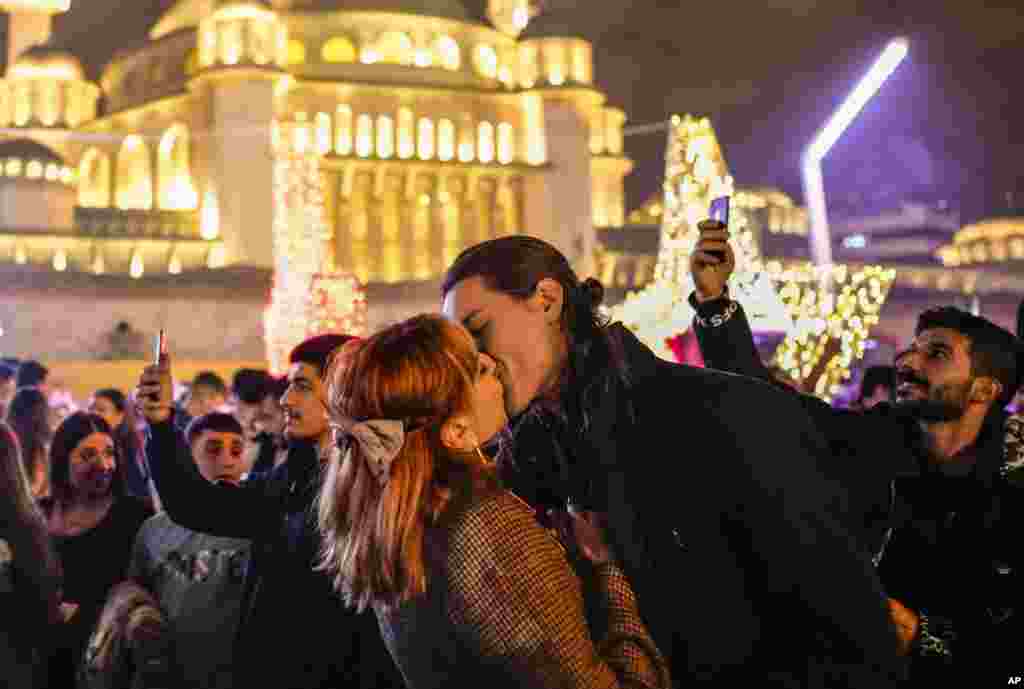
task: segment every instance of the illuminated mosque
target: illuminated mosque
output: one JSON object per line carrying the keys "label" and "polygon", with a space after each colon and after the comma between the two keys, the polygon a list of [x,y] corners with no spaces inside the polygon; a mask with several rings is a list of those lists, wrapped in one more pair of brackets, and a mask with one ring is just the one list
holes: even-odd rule
{"label": "illuminated mosque", "polygon": [[[321,172],[322,205],[330,265],[353,275],[369,290],[371,327],[437,305],[439,275],[462,248],[488,238],[527,230],[558,245],[584,275],[594,272],[597,228],[624,225],[623,179],[633,166],[623,152],[624,111],[610,106],[594,83],[592,44],[572,36],[556,11],[545,16],[528,0],[490,0],[486,23],[452,0],[179,0],[154,24],[145,45],[117,53],[93,84],[76,57],[49,44],[51,15],[67,9],[68,0],[0,0],[11,17],[8,69],[0,87],[0,266],[26,298],[18,314],[0,310],[6,351],[43,358],[89,358],[89,347],[62,340],[70,324],[66,316],[84,301],[95,318],[74,327],[98,341],[120,321],[148,335],[173,318],[179,348],[194,357],[255,360],[263,356],[260,321],[274,264],[275,140],[279,123],[307,123]],[[171,307],[154,308],[158,294],[171,288]],[[236,312],[246,302],[260,307],[247,320]],[[28,329],[25,309],[39,310]],[[243,335],[218,333],[227,325]],[[218,294],[234,304],[216,305]]]}

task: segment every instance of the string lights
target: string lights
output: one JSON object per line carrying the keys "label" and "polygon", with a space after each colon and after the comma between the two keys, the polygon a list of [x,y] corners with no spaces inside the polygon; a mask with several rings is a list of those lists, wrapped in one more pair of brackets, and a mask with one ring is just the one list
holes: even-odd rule
{"label": "string lights", "polygon": [[[697,223],[706,217],[711,198],[733,194],[733,180],[729,173],[721,150],[709,119],[674,116],[669,132],[663,202],[661,206],[661,232],[658,258],[652,282],[641,291],[628,294],[624,302],[612,310],[613,316],[635,331],[638,337],[661,357],[672,360],[674,356],[667,341],[690,328],[694,312],[687,300],[693,288],[688,259],[699,238]],[[730,217],[730,231],[737,265],[729,283],[730,293],[746,307],[753,329],[787,333],[792,323],[774,287],[764,273],[758,246],[744,209],[738,207]]]}
{"label": "string lights", "polygon": [[323,183],[313,124],[303,120],[278,124],[275,137],[273,238],[274,242],[274,273],[271,300],[264,314],[265,340],[270,368],[276,374],[283,373],[287,367],[287,357],[291,349],[307,337],[325,332],[337,332],[342,329],[346,334],[363,335],[366,328],[366,295],[358,280],[347,274],[328,270],[330,230],[325,220]]}
{"label": "string lights", "polygon": [[767,266],[770,276],[780,284],[780,295],[793,319],[794,327],[775,352],[774,361],[794,380],[804,382],[822,363],[822,357],[828,355],[822,374],[815,383],[814,393],[828,402],[839,390],[839,385],[848,379],[850,366],[862,357],[871,328],[879,322],[879,315],[896,275],[895,270],[874,266],[851,269],[840,265],[816,267],[804,262],[786,270],[774,260]]}

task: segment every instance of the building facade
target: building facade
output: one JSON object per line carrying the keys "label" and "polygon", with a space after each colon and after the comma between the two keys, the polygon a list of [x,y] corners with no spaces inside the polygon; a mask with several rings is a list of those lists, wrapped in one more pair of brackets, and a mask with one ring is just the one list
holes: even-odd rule
{"label": "building facade", "polygon": [[[131,281],[178,274],[200,283],[208,273],[229,269],[273,270],[274,141],[280,122],[309,121],[324,181],[324,207],[334,266],[355,275],[374,292],[398,302],[370,304],[371,327],[423,308],[447,264],[465,247],[492,237],[524,232],[547,239],[564,251],[583,275],[596,271],[597,229],[624,223],[623,179],[633,166],[623,153],[624,112],[608,105],[605,94],[594,85],[592,45],[539,16],[530,4],[495,0],[489,13],[503,30],[471,14],[458,0],[180,0],[158,20],[143,46],[117,53],[94,84],[75,56],[46,44],[50,7],[26,5],[0,2],[40,43],[11,56],[0,89],[0,265],[52,273],[54,291],[68,272]],[[16,328],[8,322],[4,352],[67,357],[44,322]],[[136,313],[138,328],[149,331],[160,324]],[[132,311],[112,297],[113,311]],[[208,355],[232,358],[233,350]],[[111,325],[127,316],[111,314]]]}

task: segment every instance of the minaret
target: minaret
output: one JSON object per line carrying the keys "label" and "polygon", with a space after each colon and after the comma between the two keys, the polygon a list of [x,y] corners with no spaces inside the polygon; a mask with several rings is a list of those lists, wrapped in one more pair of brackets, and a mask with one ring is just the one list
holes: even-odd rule
{"label": "minaret", "polygon": [[9,13],[9,24],[7,36],[8,47],[6,64],[8,69],[24,51],[33,46],[45,43],[51,38],[52,15],[66,12],[70,7],[70,0],[0,0],[0,9]]}
{"label": "minaret", "polygon": [[267,268],[273,267],[273,179],[274,161],[272,145],[276,98],[282,85],[287,83],[288,76],[284,69],[287,41],[286,27],[267,2],[259,0],[235,0],[219,3],[215,11],[201,21],[198,33],[199,69],[188,86],[200,95],[204,110],[205,128],[211,133],[199,150],[207,183],[202,192],[205,204],[214,203],[217,209],[218,231],[226,247],[226,263]]}

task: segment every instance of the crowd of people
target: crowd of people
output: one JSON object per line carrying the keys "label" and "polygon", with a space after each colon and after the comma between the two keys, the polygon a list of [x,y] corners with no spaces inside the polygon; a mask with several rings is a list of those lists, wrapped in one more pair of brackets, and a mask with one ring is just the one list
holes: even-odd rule
{"label": "crowd of people", "polygon": [[860,396],[849,410],[834,408],[785,381],[762,362],[741,305],[730,299],[727,286],[734,264],[727,230],[705,231],[691,259],[695,329],[706,368],[660,360],[626,328],[601,317],[601,283],[579,279],[558,249],[530,236],[503,237],[468,248],[448,267],[436,314],[422,314],[360,339],[343,333],[315,336],[292,349],[286,378],[250,368],[238,371],[229,385],[213,372],[199,373],[176,399],[172,351],[142,371],[136,390],[97,389],[83,410],[56,415],[48,396],[48,369],[36,361],[3,360],[0,375],[0,667],[9,686],[104,688],[230,687],[427,689],[468,686],[577,688],[714,686],[851,687],[1011,678],[1022,673],[1015,648],[1024,630],[1024,561],[1014,535],[1023,515],[1024,420],[1006,411],[1024,376],[1024,349],[1015,334],[953,306],[927,310],[892,367],[868,370]]}

